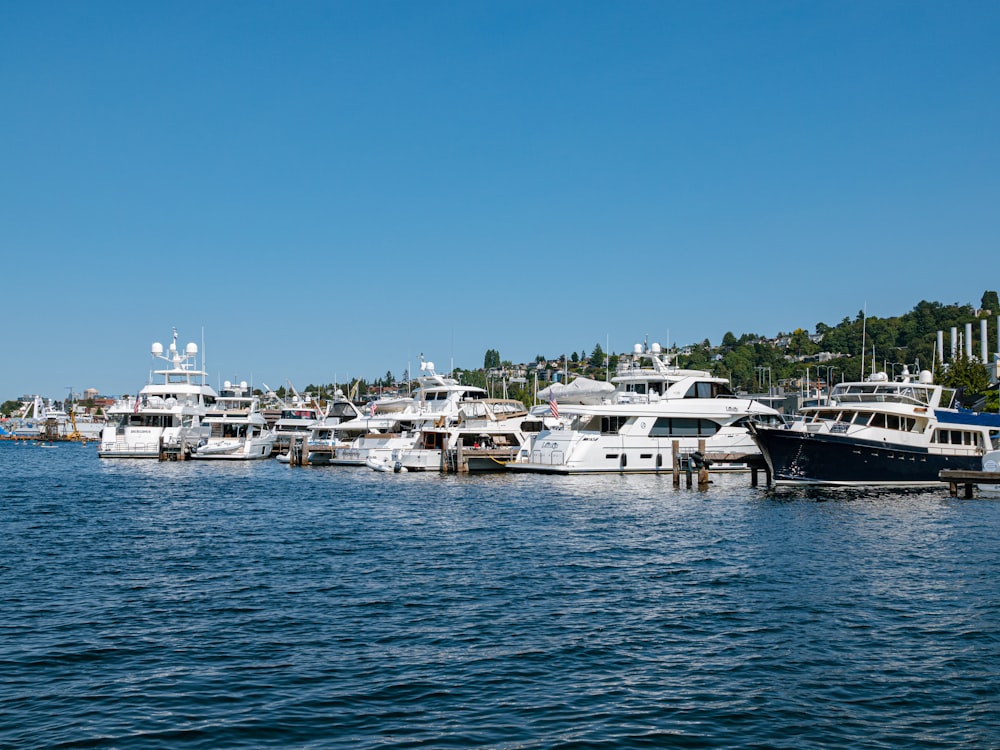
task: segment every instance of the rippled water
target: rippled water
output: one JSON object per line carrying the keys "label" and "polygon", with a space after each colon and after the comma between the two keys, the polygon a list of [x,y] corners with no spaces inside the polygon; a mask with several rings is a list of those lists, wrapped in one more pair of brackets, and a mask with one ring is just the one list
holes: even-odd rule
{"label": "rippled water", "polygon": [[595,477],[393,475],[349,468],[292,468],[272,461],[243,463],[100,460],[93,445],[34,446],[2,443],[0,747],[630,748],[635,747],[1000,747],[1000,501],[951,499],[946,491],[767,493],[742,476],[718,477],[708,490],[673,489],[670,477],[612,475]]}

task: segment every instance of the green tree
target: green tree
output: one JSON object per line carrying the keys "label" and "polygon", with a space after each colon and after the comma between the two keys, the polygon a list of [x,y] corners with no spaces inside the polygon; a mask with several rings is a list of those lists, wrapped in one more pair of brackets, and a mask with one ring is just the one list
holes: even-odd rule
{"label": "green tree", "polygon": [[594,367],[604,367],[606,355],[600,344],[598,342],[595,346],[590,356],[589,361],[590,365]]}
{"label": "green tree", "polygon": [[483,366],[485,370],[495,369],[501,367],[501,361],[499,352],[495,349],[488,349],[485,354]]}
{"label": "green tree", "polygon": [[1000,314],[1000,300],[998,300],[998,295],[996,291],[985,291],[981,300],[981,309],[990,310],[993,315]]}
{"label": "green tree", "polygon": [[960,393],[961,406],[969,406],[981,397],[985,396],[990,389],[990,380],[988,371],[985,365],[974,358],[967,357],[963,350],[957,358],[948,364],[937,380],[943,385],[955,389]]}

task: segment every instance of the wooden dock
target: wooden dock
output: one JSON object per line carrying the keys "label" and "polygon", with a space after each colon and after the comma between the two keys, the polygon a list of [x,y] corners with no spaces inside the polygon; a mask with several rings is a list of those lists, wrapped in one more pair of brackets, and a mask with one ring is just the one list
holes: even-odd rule
{"label": "wooden dock", "polygon": [[940,480],[948,483],[950,496],[954,497],[958,495],[959,485],[964,486],[963,498],[973,498],[973,486],[980,484],[1000,484],[1000,472],[991,472],[968,470],[940,470],[939,475]]}

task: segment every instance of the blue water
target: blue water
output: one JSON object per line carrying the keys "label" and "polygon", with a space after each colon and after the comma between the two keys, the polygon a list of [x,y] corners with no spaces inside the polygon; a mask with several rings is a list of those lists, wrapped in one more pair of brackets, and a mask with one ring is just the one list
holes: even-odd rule
{"label": "blue water", "polygon": [[0,747],[109,748],[516,748],[751,747],[984,748],[1000,746],[1000,500],[949,498],[946,491],[768,493],[742,476],[719,476],[707,491],[673,488],[670,476],[575,477],[394,475],[346,468],[293,468],[271,461],[242,463],[100,460],[93,445],[36,446],[0,443],[2,518],[0,541]]}

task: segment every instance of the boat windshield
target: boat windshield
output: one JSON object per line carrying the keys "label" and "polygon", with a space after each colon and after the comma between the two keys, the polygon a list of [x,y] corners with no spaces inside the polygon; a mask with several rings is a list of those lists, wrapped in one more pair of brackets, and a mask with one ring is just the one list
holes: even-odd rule
{"label": "boat windshield", "polygon": [[886,402],[907,403],[925,406],[930,404],[934,388],[919,383],[846,383],[836,385],[831,394],[831,400],[840,403],[882,403]]}

